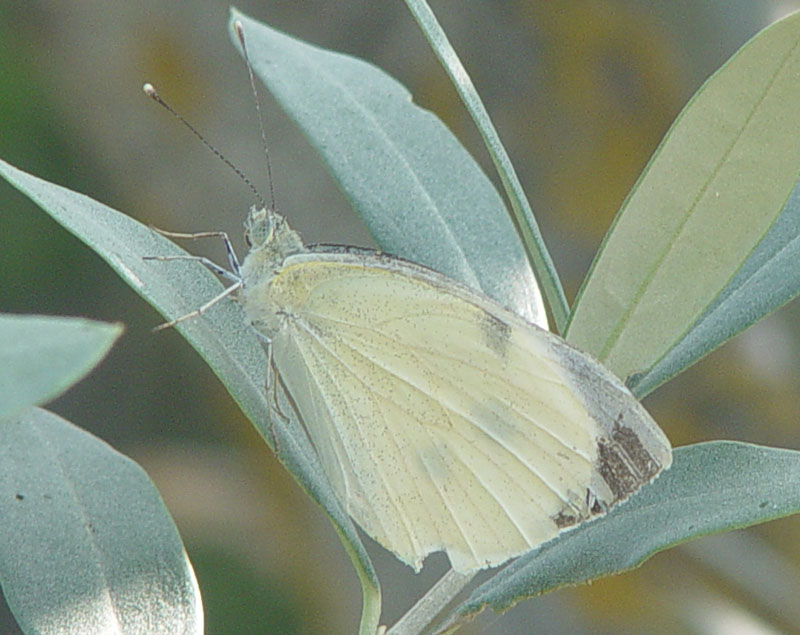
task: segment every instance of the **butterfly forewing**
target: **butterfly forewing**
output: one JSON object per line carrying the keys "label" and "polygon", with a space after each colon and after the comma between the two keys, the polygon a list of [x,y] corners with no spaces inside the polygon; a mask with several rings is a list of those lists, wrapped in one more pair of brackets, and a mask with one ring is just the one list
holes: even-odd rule
{"label": "butterfly forewing", "polygon": [[324,253],[306,252],[289,256],[268,281],[244,292],[245,309],[255,325],[263,318],[271,323],[272,354],[277,373],[307,429],[331,482],[352,516],[367,533],[417,570],[429,552],[445,549],[455,570],[468,571],[501,563],[557,535],[563,529],[596,515],[629,495],[671,462],[669,443],[635,398],[602,367],[549,333],[531,325],[493,302],[430,270],[386,256],[343,250]]}

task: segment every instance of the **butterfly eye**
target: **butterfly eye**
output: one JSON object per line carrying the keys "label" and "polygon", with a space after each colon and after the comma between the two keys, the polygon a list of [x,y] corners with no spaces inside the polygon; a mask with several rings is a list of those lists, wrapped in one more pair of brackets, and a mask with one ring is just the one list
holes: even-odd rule
{"label": "butterfly eye", "polygon": [[258,248],[272,241],[275,233],[277,218],[274,214],[270,213],[264,208],[253,208],[250,213],[245,226],[245,240],[249,248]]}

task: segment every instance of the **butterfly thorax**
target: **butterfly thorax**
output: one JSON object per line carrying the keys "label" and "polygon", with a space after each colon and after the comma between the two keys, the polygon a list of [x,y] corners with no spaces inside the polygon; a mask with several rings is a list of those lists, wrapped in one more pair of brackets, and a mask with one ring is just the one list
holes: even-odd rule
{"label": "butterfly thorax", "polygon": [[240,298],[249,322],[269,337],[278,329],[277,307],[270,300],[270,285],[275,275],[280,271],[286,258],[292,255],[306,251],[299,234],[290,228],[284,217],[270,209],[252,207],[245,224],[245,240],[251,249],[241,265],[242,287]]}

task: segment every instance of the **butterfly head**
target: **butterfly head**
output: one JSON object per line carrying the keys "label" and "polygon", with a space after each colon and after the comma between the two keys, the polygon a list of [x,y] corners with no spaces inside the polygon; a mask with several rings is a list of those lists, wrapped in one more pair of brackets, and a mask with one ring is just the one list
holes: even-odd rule
{"label": "butterfly head", "polygon": [[275,234],[275,229],[278,220],[272,212],[264,207],[252,206],[245,222],[245,232],[244,236],[247,246],[252,250],[256,250],[260,248],[264,245],[273,241]]}
{"label": "butterfly head", "polygon": [[264,249],[274,249],[286,255],[302,250],[303,245],[298,233],[290,228],[284,217],[270,208],[253,206],[250,210],[245,225],[245,240],[251,251],[258,251]]}
{"label": "butterfly head", "polygon": [[255,279],[259,279],[280,267],[286,257],[305,250],[302,240],[297,232],[290,228],[285,218],[270,208],[254,206],[250,209],[245,225],[245,240],[250,250],[242,268],[246,286]]}

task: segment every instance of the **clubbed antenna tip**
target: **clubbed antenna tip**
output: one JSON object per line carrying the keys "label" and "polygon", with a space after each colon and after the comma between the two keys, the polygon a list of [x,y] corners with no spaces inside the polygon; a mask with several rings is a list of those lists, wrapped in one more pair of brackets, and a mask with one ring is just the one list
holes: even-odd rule
{"label": "clubbed antenna tip", "polygon": [[162,99],[152,84],[148,82],[143,85],[143,92],[154,101],[161,106],[176,118],[203,143],[203,145],[228,166],[248,187],[253,193],[260,206],[266,207],[266,203],[263,197],[247,176],[213,145],[181,115],[164,100]]}

